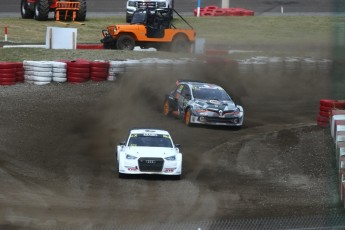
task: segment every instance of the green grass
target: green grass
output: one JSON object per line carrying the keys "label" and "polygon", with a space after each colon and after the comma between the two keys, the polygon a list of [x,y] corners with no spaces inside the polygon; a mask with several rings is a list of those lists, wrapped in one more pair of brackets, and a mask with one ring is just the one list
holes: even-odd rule
{"label": "green grass", "polygon": [[[317,16],[265,16],[243,17],[200,17],[186,16],[185,18],[194,28],[198,38],[206,38],[206,47],[215,47],[220,46],[232,49],[252,49],[274,54],[278,52],[282,55],[297,55],[330,57],[335,38],[334,25],[345,23],[345,17]],[[112,24],[125,23],[124,17],[114,16],[115,17],[95,18],[90,18],[82,25],[75,23],[66,24],[55,22],[54,20],[41,22],[33,20],[26,20],[18,18],[3,18],[0,22],[0,30],[8,26],[8,41],[15,43],[37,43],[44,44],[47,27],[66,27],[78,29],[78,43],[100,43],[101,36],[101,30]],[[133,52],[113,51],[85,51],[80,50],[74,51],[68,51],[33,49],[17,49],[4,49],[0,50],[0,60],[5,60],[9,59],[14,60],[47,58],[50,59],[65,59],[80,56],[91,56],[100,59],[114,59],[131,57]],[[158,53],[140,52],[136,52],[136,56],[154,56]],[[185,27],[183,21],[175,19],[174,24],[178,27]],[[165,52],[159,52],[164,56],[170,57],[177,54],[168,54]],[[0,40],[4,40],[3,34],[1,34]]]}

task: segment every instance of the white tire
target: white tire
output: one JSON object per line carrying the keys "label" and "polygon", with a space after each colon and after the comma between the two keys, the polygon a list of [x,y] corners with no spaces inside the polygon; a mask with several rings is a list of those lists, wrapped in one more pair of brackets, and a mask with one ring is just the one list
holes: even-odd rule
{"label": "white tire", "polygon": [[53,67],[51,62],[45,61],[24,61],[23,63],[24,65],[28,65],[36,67],[45,68],[51,68]]}
{"label": "white tire", "polygon": [[36,76],[43,77],[52,77],[53,75],[53,73],[51,72],[34,72],[35,77]]}
{"label": "white tire", "polygon": [[62,67],[55,68],[54,66],[53,71],[53,73],[66,73],[67,71],[67,69],[65,68],[60,68]]}
{"label": "white tire", "polygon": [[108,76],[107,79],[109,81],[116,81],[117,77],[115,76]]}
{"label": "white tire", "polygon": [[52,83],[50,82],[38,81],[34,81],[34,84],[37,85],[46,85]]}
{"label": "white tire", "polygon": [[30,81],[34,81],[34,77],[36,76],[33,75],[24,75],[24,79]]}
{"label": "white tire", "polygon": [[52,76],[55,77],[62,78],[66,78],[67,76],[67,74],[66,73],[54,72],[53,72]]}
{"label": "white tire", "polygon": [[53,81],[56,82],[60,82],[60,83],[68,81],[67,80],[67,78],[53,77]]}
{"label": "white tire", "polygon": [[25,80],[26,83],[33,84],[35,82],[32,80]]}
{"label": "white tire", "polygon": [[46,77],[38,76],[34,76],[34,81],[45,82],[50,82],[52,79],[52,77]]}
{"label": "white tire", "polygon": [[53,68],[59,68],[66,69],[67,65],[67,63],[61,62],[53,62],[52,64]]}
{"label": "white tire", "polygon": [[32,66],[32,70],[36,72],[51,72],[52,71],[52,67],[47,67],[49,68],[43,67],[38,67],[34,66],[33,68]]}
{"label": "white tire", "polygon": [[30,70],[26,71],[25,70],[24,74],[29,75],[34,75],[35,72]]}

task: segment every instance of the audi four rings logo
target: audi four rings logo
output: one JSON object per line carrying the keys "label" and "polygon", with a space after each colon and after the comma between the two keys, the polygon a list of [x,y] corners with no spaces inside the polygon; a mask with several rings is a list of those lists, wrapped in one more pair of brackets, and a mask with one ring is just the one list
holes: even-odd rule
{"label": "audi four rings logo", "polygon": [[221,110],[219,110],[219,115],[222,116],[223,115],[223,111]]}
{"label": "audi four rings logo", "polygon": [[146,160],[145,162],[149,164],[155,164],[157,162],[154,160]]}

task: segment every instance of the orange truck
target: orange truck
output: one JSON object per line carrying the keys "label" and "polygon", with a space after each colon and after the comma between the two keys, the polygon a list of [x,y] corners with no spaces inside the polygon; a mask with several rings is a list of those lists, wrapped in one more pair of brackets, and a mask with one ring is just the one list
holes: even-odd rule
{"label": "orange truck", "polygon": [[[153,8],[147,5],[135,11],[130,24],[112,25],[108,26],[106,30],[102,30],[103,38],[101,41],[105,49],[133,50],[136,45],[143,49],[148,48],[155,48],[158,50],[178,52],[191,52],[195,40],[196,34],[194,28],[177,12],[171,8]],[[179,29],[172,24],[173,18],[173,13],[179,16],[179,18],[185,22],[188,28]]]}
{"label": "orange truck", "polygon": [[87,8],[86,0],[71,0],[67,1],[57,0],[21,0],[21,15],[23,19],[31,19],[33,18],[37,20],[42,21],[48,20],[49,12],[54,12],[56,20],[68,20],[85,21]]}

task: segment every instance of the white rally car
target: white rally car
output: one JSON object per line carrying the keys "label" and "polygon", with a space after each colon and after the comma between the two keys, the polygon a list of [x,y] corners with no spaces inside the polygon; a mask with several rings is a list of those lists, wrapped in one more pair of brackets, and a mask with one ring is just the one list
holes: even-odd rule
{"label": "white rally car", "polygon": [[172,176],[176,179],[180,179],[182,172],[182,153],[180,153],[180,145],[174,144],[168,131],[156,129],[131,129],[126,142],[120,143],[117,147],[117,161],[119,177],[122,178],[128,174],[155,174]]}

